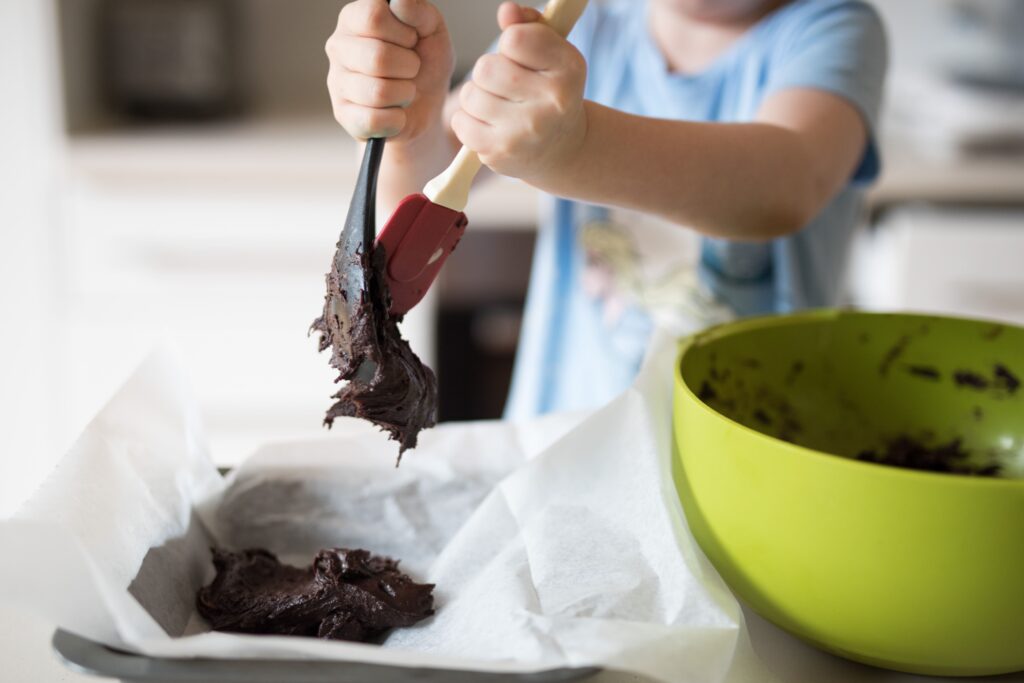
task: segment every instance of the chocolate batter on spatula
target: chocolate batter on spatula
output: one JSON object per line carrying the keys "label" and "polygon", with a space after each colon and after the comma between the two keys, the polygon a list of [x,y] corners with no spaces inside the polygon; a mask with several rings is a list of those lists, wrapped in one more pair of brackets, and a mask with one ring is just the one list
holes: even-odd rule
{"label": "chocolate batter on spatula", "polygon": [[[333,397],[338,400],[328,411],[325,422],[329,427],[338,416],[353,416],[371,421],[386,431],[400,444],[399,459],[406,449],[415,448],[419,431],[436,425],[438,405],[437,381],[433,372],[423,364],[400,334],[398,327],[400,320],[390,314],[390,298],[383,270],[386,259],[383,249],[377,246],[371,257],[360,254],[354,256],[365,273],[367,291],[347,292],[342,288],[343,277],[337,266],[327,276],[327,293],[323,315],[313,323],[312,329],[321,332],[320,351],[332,347],[331,365],[340,371],[339,381],[348,380],[348,384]],[[360,297],[353,318],[346,321],[345,307],[337,302],[348,302],[348,296]]]}
{"label": "chocolate batter on spatula", "polygon": [[398,627],[410,627],[433,614],[433,585],[417,583],[399,571],[397,562],[362,550],[335,549],[319,551],[311,567],[300,568],[282,564],[271,552],[256,549],[234,553],[213,549],[213,560],[217,573],[212,583],[197,592],[198,613],[217,631],[272,635],[292,635],[361,642],[376,640],[388,630]]}

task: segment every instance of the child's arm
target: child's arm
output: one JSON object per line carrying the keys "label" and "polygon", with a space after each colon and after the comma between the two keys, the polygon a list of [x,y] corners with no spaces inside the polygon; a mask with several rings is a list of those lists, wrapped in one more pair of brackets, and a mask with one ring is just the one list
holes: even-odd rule
{"label": "child's arm", "polygon": [[503,9],[503,31],[498,54],[482,58],[460,98],[461,107],[451,124],[460,141],[479,153],[484,163],[500,173],[516,176],[547,192],[594,203],[626,207],[654,214],[713,236],[744,240],[766,240],[794,232],[805,226],[850,179],[865,148],[867,129],[856,108],[840,97],[813,89],[788,89],[768,97],[753,124],[690,123],[633,116],[582,100],[586,66],[573,46],[511,6]]}
{"label": "child's arm", "polygon": [[637,117],[586,102],[586,136],[562,173],[545,182],[547,191],[584,200],[646,211],[713,236],[742,240],[766,240],[796,232],[812,220],[851,178],[867,142],[865,126],[856,109],[837,96],[814,90],[786,90],[767,99],[753,124],[690,123]]}

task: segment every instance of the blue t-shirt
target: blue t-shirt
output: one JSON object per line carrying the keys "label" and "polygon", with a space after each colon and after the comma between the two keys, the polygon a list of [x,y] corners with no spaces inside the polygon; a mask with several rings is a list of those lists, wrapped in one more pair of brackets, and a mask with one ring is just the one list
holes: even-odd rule
{"label": "blue t-shirt", "polygon": [[[795,0],[763,18],[702,72],[693,75],[672,73],[649,32],[646,1],[615,0],[590,4],[570,38],[587,59],[589,67],[586,98],[637,115],[680,120],[723,122],[751,122],[766,97],[785,88],[813,88],[837,94],[862,114],[870,135],[861,162],[847,185],[815,219],[795,234],[763,244],[694,237],[693,232],[673,225],[668,240],[652,246],[658,230],[635,226],[638,216],[616,217],[614,211],[554,197],[546,204],[537,246],[507,417],[520,418],[554,411],[586,409],[601,405],[629,386],[638,370],[652,331],[666,309],[680,334],[721,319],[837,304],[865,187],[880,173],[875,132],[887,62],[887,47],[883,26],[873,7],[859,0]],[[692,251],[689,270],[664,259]],[[688,233],[692,243],[673,242]],[[633,233],[620,227],[629,223]]]}

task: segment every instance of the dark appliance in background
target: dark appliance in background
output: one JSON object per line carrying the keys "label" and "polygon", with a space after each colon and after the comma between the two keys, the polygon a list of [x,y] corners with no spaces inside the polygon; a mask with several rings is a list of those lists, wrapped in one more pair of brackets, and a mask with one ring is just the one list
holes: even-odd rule
{"label": "dark appliance in background", "polygon": [[437,372],[439,377],[440,419],[444,421],[495,419],[502,415],[510,384],[530,271],[535,237],[530,231],[469,230],[442,271],[438,284],[440,295],[437,341]]}
{"label": "dark appliance in background", "polygon": [[236,71],[235,28],[237,19],[229,0],[104,0],[100,16],[103,72],[107,97],[112,108],[121,115],[131,118],[168,121],[221,118],[235,113],[239,106]]}

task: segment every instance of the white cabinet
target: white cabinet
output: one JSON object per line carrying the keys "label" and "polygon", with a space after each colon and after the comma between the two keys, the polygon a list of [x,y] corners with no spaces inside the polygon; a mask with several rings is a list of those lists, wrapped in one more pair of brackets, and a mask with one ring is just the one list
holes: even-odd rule
{"label": "white cabinet", "polygon": [[890,310],[912,310],[1005,320],[1024,325],[1024,209],[970,208],[940,208],[924,206],[909,206],[890,211],[873,230],[862,237],[854,267],[854,290],[856,302],[868,308]]}

